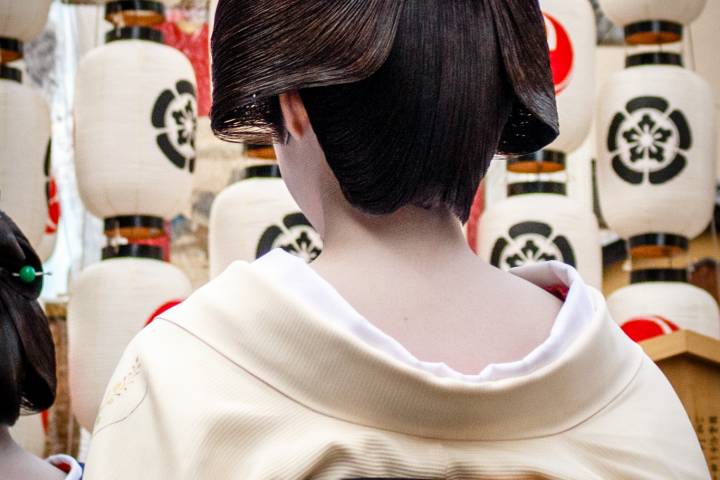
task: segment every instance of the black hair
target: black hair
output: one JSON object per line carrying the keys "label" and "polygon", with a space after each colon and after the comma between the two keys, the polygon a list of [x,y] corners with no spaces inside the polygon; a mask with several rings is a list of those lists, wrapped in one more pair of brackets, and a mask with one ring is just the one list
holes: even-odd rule
{"label": "black hair", "polygon": [[350,204],[370,214],[390,213],[407,204],[429,207],[446,206],[464,221],[468,216],[474,195],[494,153],[525,154],[544,147],[558,135],[557,117],[544,24],[537,0],[335,0],[219,0],[212,41],[214,91],[211,127],[221,139],[259,143],[282,140],[285,136],[276,95],[298,88],[329,165]]}
{"label": "black hair", "polygon": [[55,398],[56,384],[55,357],[54,345],[46,316],[37,301],[42,287],[42,275],[31,281],[24,281],[18,276],[23,267],[30,267],[37,272],[43,271],[40,260],[27,239],[11,219],[0,210],[0,425],[14,425],[21,413],[33,413],[45,410],[53,404]]}

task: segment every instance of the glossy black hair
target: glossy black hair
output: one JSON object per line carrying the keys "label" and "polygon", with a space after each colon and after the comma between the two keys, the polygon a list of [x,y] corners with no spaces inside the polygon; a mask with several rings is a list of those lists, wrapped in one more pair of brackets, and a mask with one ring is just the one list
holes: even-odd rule
{"label": "glossy black hair", "polygon": [[349,203],[370,214],[390,213],[407,204],[429,207],[445,206],[466,221],[476,189],[495,153],[524,154],[543,148],[557,136],[558,124],[544,22],[536,0],[235,0],[219,0],[212,39],[213,81],[212,128],[221,139],[256,143],[284,141],[285,135],[277,94],[291,90],[299,90],[322,149]]}
{"label": "glossy black hair", "polygon": [[56,388],[55,351],[48,321],[37,300],[42,288],[42,276],[38,276],[33,282],[25,283],[17,275],[23,266],[31,266],[38,272],[43,271],[40,260],[27,239],[15,224],[4,212],[0,211],[0,425],[13,425],[21,413],[33,413],[45,410],[54,403]]}

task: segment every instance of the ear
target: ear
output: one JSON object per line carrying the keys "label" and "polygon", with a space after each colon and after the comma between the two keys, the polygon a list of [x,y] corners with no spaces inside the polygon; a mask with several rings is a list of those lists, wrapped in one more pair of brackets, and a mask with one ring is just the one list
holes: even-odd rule
{"label": "ear", "polygon": [[302,138],[307,131],[311,128],[309,118],[305,107],[301,97],[297,90],[292,90],[279,95],[279,101],[284,121],[285,127],[292,137],[296,139]]}

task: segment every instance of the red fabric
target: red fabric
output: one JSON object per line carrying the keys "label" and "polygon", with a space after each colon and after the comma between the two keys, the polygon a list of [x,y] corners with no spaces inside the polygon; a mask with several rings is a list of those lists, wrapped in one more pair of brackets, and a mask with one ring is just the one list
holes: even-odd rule
{"label": "red fabric", "polygon": [[565,301],[569,290],[569,288],[567,285],[560,284],[547,287],[546,286],[545,290],[552,294],[562,301]]}
{"label": "red fabric", "polygon": [[633,340],[638,342],[679,330],[679,327],[672,322],[660,316],[647,316],[643,317],[635,317],[623,323],[621,329]]}
{"label": "red fabric", "polygon": [[145,245],[157,246],[162,249],[162,257],[164,261],[169,262],[170,260],[170,251],[171,241],[169,233],[171,230],[170,222],[166,221],[164,227],[164,232],[165,232],[162,236],[155,238],[141,239],[135,240],[129,243]]}
{"label": "red fabric", "polygon": [[466,228],[466,234],[468,243],[473,251],[476,253],[478,252],[478,233],[479,221],[484,209],[485,182],[482,181],[476,193],[470,213]]}
{"label": "red fabric", "polygon": [[45,410],[41,412],[41,419],[44,431],[46,433],[48,432],[49,422],[49,414],[48,410]]}
{"label": "red fabric", "polygon": [[[193,32],[186,32],[181,29],[176,22],[166,21],[158,28],[163,32],[164,38],[164,43],[177,49],[184,53],[189,59],[195,72],[197,86],[198,116],[208,116],[210,109],[211,101],[210,96],[208,26],[206,22]],[[173,14],[168,16],[172,18]]]}
{"label": "red fabric", "polygon": [[164,312],[177,305],[183,302],[181,300],[172,300],[167,302],[154,311],[150,316],[144,325],[146,326],[150,324],[160,315]]}
{"label": "red fabric", "polygon": [[169,262],[170,260],[170,239],[166,233],[165,235],[155,238],[136,240],[129,243],[146,245],[157,246],[162,249],[162,257],[164,261]]}

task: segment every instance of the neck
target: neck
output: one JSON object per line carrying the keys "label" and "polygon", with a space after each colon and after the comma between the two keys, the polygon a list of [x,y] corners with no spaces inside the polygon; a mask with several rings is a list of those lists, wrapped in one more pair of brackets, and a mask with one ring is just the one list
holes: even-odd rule
{"label": "neck", "polygon": [[19,448],[10,435],[9,427],[5,425],[0,425],[0,455],[3,455],[5,452],[14,448]]}
{"label": "neck", "polygon": [[0,425],[0,465],[8,465],[8,462],[12,462],[16,459],[19,459],[23,457],[25,453],[10,435],[10,428],[6,425]]}
{"label": "neck", "polygon": [[65,478],[65,474],[60,470],[47,463],[34,455],[27,452],[20,447],[13,439],[10,434],[8,425],[0,425],[0,473],[0,477],[4,480],[27,479],[31,478],[35,480],[60,480]]}
{"label": "neck", "polygon": [[384,256],[390,254],[397,260],[403,259],[444,261],[451,257],[465,256],[474,256],[466,241],[459,221],[448,209],[426,209],[410,206],[406,206],[391,214],[377,216],[364,214],[348,206],[340,211],[336,210],[325,216],[324,247],[323,257],[333,257],[344,255],[350,255],[356,258],[368,255],[372,256],[380,253]]}

